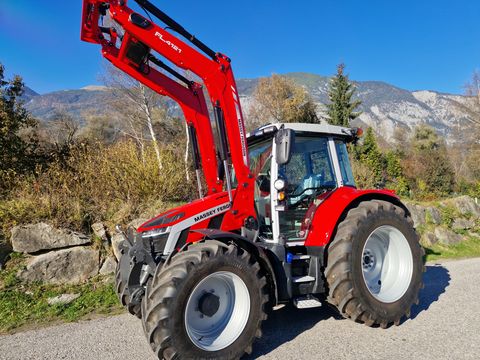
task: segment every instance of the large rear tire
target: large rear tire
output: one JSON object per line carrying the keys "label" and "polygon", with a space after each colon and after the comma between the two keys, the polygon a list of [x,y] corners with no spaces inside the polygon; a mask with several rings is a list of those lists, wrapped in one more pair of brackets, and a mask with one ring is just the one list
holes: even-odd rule
{"label": "large rear tire", "polygon": [[[115,287],[117,295],[122,305],[127,309],[129,313],[141,319],[142,315],[141,305],[137,304],[135,305],[130,303],[130,296],[128,292],[127,285],[128,280],[127,278],[128,274],[123,274],[121,270],[123,268],[128,268],[130,259],[129,260],[128,254],[125,253],[121,255],[120,259],[117,264],[116,268],[115,277]],[[121,266],[125,264],[127,266]]]}
{"label": "large rear tire", "polygon": [[253,341],[261,336],[261,326],[266,317],[265,309],[268,298],[266,279],[257,261],[246,251],[232,244],[227,245],[218,241],[208,240],[190,245],[188,249],[177,254],[156,273],[147,289],[143,304],[143,315],[144,329],[148,340],[158,359],[238,359],[245,353],[251,353]]}
{"label": "large rear tire", "polygon": [[422,284],[422,274],[424,270],[423,252],[411,219],[402,208],[386,201],[374,200],[363,202],[349,211],[346,217],[339,225],[334,239],[328,249],[327,266],[325,272],[328,288],[328,301],[336,306],[343,316],[369,326],[380,325],[383,329],[393,323],[399,325],[403,316],[409,317],[411,306],[418,301],[418,294]]}

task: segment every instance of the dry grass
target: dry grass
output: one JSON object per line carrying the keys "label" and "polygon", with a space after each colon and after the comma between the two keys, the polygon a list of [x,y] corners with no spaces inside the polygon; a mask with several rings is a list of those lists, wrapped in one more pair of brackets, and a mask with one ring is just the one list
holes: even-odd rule
{"label": "dry grass", "polygon": [[143,157],[133,142],[123,141],[110,146],[99,144],[77,145],[66,159],[54,161],[46,169],[38,170],[36,176],[30,176],[19,181],[15,189],[7,197],[0,201],[0,224],[5,235],[12,226],[21,223],[27,223],[45,220],[54,225],[89,231],[89,226],[96,221],[104,221],[108,223],[124,223],[141,214],[150,211],[152,207],[163,208],[166,203],[188,201],[194,188],[192,183],[186,183],[184,175],[184,163],[176,148],[163,148],[162,152],[163,170],[159,170],[153,148],[146,147]]}

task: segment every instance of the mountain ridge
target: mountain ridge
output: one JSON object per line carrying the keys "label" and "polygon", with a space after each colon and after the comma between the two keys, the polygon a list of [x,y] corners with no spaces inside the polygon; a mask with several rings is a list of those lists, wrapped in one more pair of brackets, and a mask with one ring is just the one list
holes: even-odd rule
{"label": "mountain ridge", "polygon": [[[371,126],[387,140],[391,139],[396,127],[402,127],[410,131],[419,123],[426,123],[433,127],[450,142],[455,141],[453,129],[470,120],[467,114],[461,110],[461,104],[465,101],[465,96],[428,90],[409,91],[380,80],[369,80],[367,81],[352,81],[356,87],[355,97],[361,100],[362,104],[358,109],[363,112],[358,119],[352,125]],[[66,112],[83,123],[86,112],[102,115],[111,114],[111,110],[103,110],[104,105],[113,99],[113,94],[105,87],[97,85],[91,85],[79,89],[57,91],[41,95],[29,88],[28,96],[24,96],[26,103],[26,108],[35,116],[46,121],[52,118],[59,112]],[[307,90],[319,107],[319,115],[323,114],[323,104],[328,103],[328,85],[330,77],[304,72],[295,72],[282,75],[292,79]],[[237,85],[245,113],[247,117],[253,103],[253,92],[260,78],[237,79]],[[176,104],[170,103],[174,113],[179,113]]]}

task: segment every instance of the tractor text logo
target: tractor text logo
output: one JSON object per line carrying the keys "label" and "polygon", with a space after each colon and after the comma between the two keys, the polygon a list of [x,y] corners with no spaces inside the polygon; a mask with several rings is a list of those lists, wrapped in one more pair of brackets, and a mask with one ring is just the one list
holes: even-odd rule
{"label": "tractor text logo", "polygon": [[231,204],[230,203],[226,203],[216,208],[214,208],[203,213],[195,217],[194,220],[195,223],[200,221],[218,214],[223,212],[230,208],[231,206]]}
{"label": "tractor text logo", "polygon": [[179,53],[182,53],[182,49],[181,49],[176,45],[170,41],[164,39],[162,34],[158,32],[156,32],[155,35],[157,37],[163,42]]}

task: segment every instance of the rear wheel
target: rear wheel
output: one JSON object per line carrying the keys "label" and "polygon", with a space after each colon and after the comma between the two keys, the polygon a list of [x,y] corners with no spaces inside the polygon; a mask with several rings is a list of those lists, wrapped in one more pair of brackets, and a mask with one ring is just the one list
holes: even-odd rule
{"label": "rear wheel", "polygon": [[266,280],[257,261],[247,252],[232,244],[227,245],[217,241],[208,240],[203,242],[190,245],[187,250],[177,254],[157,272],[148,287],[143,305],[144,311],[144,329],[151,346],[160,359],[190,359],[194,358],[209,359],[239,359],[245,352],[250,353],[254,339],[261,336],[261,324],[266,317],[265,308],[268,298],[267,293]]}
{"label": "rear wheel", "polygon": [[422,286],[423,258],[424,254],[410,218],[402,208],[386,201],[373,200],[360,203],[358,207],[351,209],[344,220],[339,225],[335,237],[328,249],[327,267],[325,272],[329,289],[329,301],[338,308],[342,315],[355,321],[362,322],[369,326],[378,325],[385,327],[393,323],[398,325],[404,315],[410,316],[411,306],[418,301],[418,293]]}

